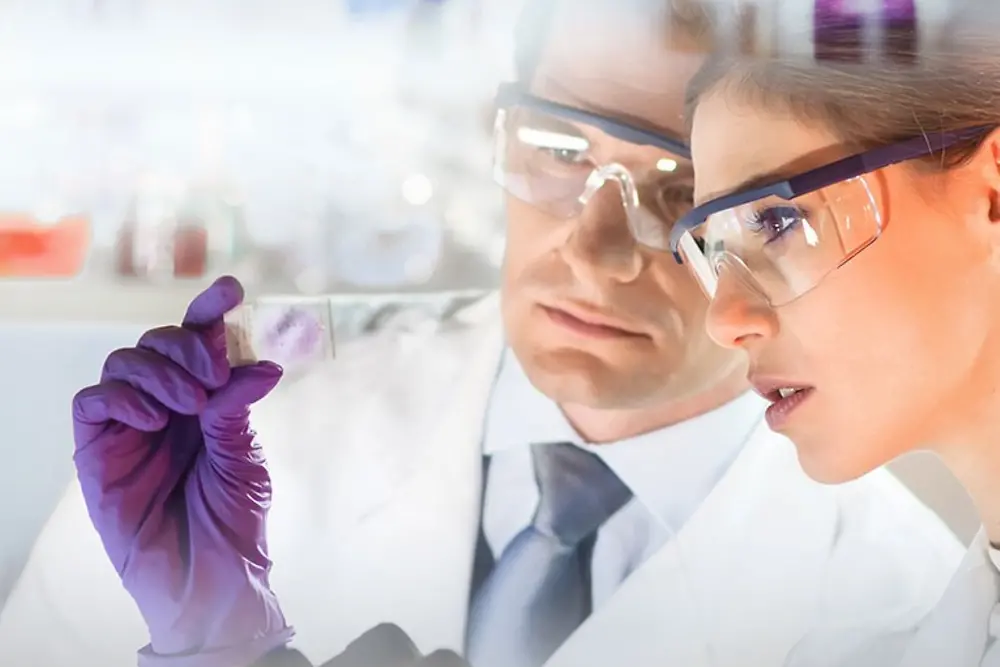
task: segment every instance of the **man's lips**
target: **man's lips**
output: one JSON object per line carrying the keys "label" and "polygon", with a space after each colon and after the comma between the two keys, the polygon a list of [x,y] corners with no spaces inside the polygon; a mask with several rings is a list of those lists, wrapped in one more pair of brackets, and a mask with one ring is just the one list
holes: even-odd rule
{"label": "man's lips", "polygon": [[613,337],[648,337],[648,335],[628,324],[587,307],[575,304],[546,305],[542,303],[541,308],[549,318],[557,324],[578,333],[594,337],[608,338]]}

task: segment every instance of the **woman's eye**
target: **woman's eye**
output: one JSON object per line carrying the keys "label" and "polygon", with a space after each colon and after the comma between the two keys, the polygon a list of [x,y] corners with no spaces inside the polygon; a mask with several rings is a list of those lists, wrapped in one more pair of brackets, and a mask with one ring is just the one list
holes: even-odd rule
{"label": "woman's eye", "polygon": [[787,232],[794,229],[807,219],[806,211],[794,206],[773,206],[755,211],[745,224],[750,231],[756,234],[761,234],[765,236],[765,245],[778,240]]}

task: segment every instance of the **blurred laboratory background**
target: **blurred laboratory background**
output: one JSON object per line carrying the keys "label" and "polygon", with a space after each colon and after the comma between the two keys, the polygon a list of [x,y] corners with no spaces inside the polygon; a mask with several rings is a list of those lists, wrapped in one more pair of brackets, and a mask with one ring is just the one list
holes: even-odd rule
{"label": "blurred laboratory background", "polygon": [[[69,402],[76,390],[94,382],[109,350],[132,344],[144,329],[179,319],[190,297],[222,272],[239,276],[251,295],[307,300],[337,295],[333,322],[341,338],[362,330],[401,297],[438,309],[451,308],[467,294],[495,286],[504,249],[501,197],[491,178],[492,102],[497,83],[512,75],[512,31],[519,0],[134,0],[0,0],[0,386],[0,487],[6,500],[0,509],[0,605],[17,577],[34,538],[72,472]],[[900,469],[965,538],[976,526],[963,492],[932,463],[903,461]],[[812,20],[791,15],[809,3],[778,3],[758,16],[761,40],[774,21]]]}
{"label": "blurred laboratory background", "polygon": [[265,1],[161,2],[147,0],[3,2],[0,132],[1,275],[6,278],[84,278],[91,284],[144,282],[159,286],[232,271],[254,291],[320,293],[335,290],[433,289],[492,286],[502,247],[497,194],[489,179],[493,92],[509,63],[510,24],[477,0],[426,1],[299,0],[281,3],[280,13]]}
{"label": "blurred laboratory background", "polygon": [[492,99],[498,81],[510,77],[512,25],[520,3],[477,0],[283,0],[279,5],[269,0],[1,0],[0,7],[0,332],[0,417],[6,429],[0,443],[0,485],[7,500],[0,511],[0,603],[5,599],[35,536],[72,473],[69,401],[76,390],[94,382],[109,350],[134,343],[143,329],[179,319],[189,298],[222,272],[238,276],[251,294],[308,299],[341,294],[333,320],[342,339],[383,317],[400,295],[433,308],[450,308],[461,294],[494,287],[503,250],[500,198],[491,178]]}

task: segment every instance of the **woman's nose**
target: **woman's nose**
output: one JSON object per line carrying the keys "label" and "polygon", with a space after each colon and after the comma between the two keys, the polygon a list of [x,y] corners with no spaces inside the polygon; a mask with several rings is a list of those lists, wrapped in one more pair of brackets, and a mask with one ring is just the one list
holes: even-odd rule
{"label": "woman's nose", "polygon": [[736,269],[723,268],[719,276],[717,288],[709,306],[706,319],[706,325],[709,336],[721,347],[733,349],[751,347],[755,342],[776,336],[778,328],[777,318],[774,310],[765,297],[744,278],[736,274]]}

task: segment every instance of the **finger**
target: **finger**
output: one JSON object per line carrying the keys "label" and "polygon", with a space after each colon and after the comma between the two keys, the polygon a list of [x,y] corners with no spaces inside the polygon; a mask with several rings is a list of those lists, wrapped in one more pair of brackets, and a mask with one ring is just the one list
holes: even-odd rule
{"label": "finger", "polygon": [[438,650],[423,658],[413,663],[412,667],[471,667],[466,661],[453,651],[447,650]]}
{"label": "finger", "polygon": [[102,382],[117,380],[124,382],[149,395],[170,411],[186,415],[195,415],[200,413],[207,403],[206,390],[192,375],[169,359],[149,350],[133,348],[124,348],[111,353],[106,360],[101,378]]}
{"label": "finger", "polygon": [[217,389],[228,382],[231,370],[224,350],[209,342],[205,335],[176,326],[167,326],[148,331],[138,340],[137,347],[155,352],[177,364],[208,389]]}
{"label": "finger", "polygon": [[270,494],[270,479],[261,448],[257,441],[256,435],[249,427],[250,406],[268,394],[280,380],[282,372],[280,366],[267,362],[252,365],[235,368],[230,381],[226,386],[211,396],[205,410],[201,413],[201,425],[207,457],[215,476],[222,475],[226,482],[220,488],[228,489],[228,495],[248,499],[258,498],[262,503]]}
{"label": "finger", "polygon": [[276,364],[269,362],[258,363],[233,369],[229,383],[209,397],[207,404],[201,414],[201,422],[203,430],[208,439],[227,441],[234,439],[244,433],[249,413],[249,407],[263,398],[273,390],[282,377],[283,369]]}
{"label": "finger", "polygon": [[143,432],[156,432],[166,427],[169,417],[168,411],[158,402],[129,384],[118,380],[113,380],[82,389],[73,397],[72,406],[75,440],[78,448],[90,442],[106,430],[110,423],[119,423]]}
{"label": "finger", "polygon": [[324,665],[324,667],[366,667],[370,666],[389,667],[411,667],[421,654],[416,646],[407,634],[397,626],[392,624],[381,624],[366,632],[354,641],[335,659]]}
{"label": "finger", "polygon": [[244,295],[243,287],[237,279],[231,276],[223,276],[218,279],[210,286],[191,301],[183,320],[183,326],[192,329],[201,329],[211,327],[221,321],[224,315],[238,306],[242,303]]}

